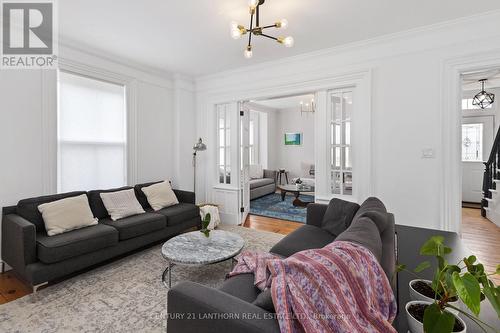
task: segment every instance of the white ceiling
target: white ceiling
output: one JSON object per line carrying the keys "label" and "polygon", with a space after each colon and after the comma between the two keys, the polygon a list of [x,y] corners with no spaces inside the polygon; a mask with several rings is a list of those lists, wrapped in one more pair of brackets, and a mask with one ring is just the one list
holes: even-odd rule
{"label": "white ceiling", "polygon": [[257,105],[261,105],[265,107],[278,110],[300,108],[300,102],[303,102],[304,104],[309,103],[314,99],[314,94],[307,94],[309,95],[304,95],[287,97],[270,99],[256,101],[252,101],[252,103]]}
{"label": "white ceiling", "polygon": [[59,2],[59,24],[62,43],[73,45],[85,50],[93,50],[165,71],[196,75],[202,75],[299,54],[392,33],[500,8],[500,1],[496,0],[304,0],[266,0],[261,13],[261,23],[269,24],[280,18],[288,18],[289,28],[285,33],[295,37],[295,48],[287,49],[270,40],[259,38],[254,38],[254,57],[249,60],[242,57],[246,41],[230,39],[229,24],[233,20],[247,24],[249,19],[247,0],[184,0],[180,1],[166,0],[65,0]]}
{"label": "white ceiling", "polygon": [[462,86],[464,91],[476,90],[479,92],[481,87],[481,83],[477,81],[484,79],[488,79],[485,83],[485,90],[495,88],[500,88],[500,69],[489,69],[491,70],[482,71],[463,75],[463,82]]}

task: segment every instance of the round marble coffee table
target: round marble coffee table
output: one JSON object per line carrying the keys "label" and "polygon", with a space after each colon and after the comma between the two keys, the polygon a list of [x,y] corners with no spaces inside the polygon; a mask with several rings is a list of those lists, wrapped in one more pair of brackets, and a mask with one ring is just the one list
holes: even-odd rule
{"label": "round marble coffee table", "polygon": [[[171,272],[174,265],[207,265],[221,262],[226,260],[233,259],[236,255],[240,253],[245,243],[242,237],[234,233],[221,230],[212,230],[208,239],[204,234],[199,231],[194,231],[176,236],[165,242],[162,248],[162,255],[167,261],[168,265],[162,275],[162,281],[166,287],[171,288]],[[168,274],[168,282],[165,280]]]}

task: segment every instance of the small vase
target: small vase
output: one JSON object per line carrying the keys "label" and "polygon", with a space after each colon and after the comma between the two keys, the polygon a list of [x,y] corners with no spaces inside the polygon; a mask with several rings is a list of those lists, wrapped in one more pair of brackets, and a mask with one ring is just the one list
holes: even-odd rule
{"label": "small vase", "polygon": [[[408,324],[409,329],[411,333],[424,333],[423,327],[423,323],[419,321],[411,315],[409,311],[409,307],[414,304],[419,304],[428,305],[432,304],[431,302],[419,301],[412,301],[407,303],[405,307]],[[456,320],[460,321],[464,328],[462,331],[458,332],[452,332],[455,333],[466,333],[466,329],[467,329],[465,322],[457,315],[447,309],[444,310],[447,311],[453,314]]]}

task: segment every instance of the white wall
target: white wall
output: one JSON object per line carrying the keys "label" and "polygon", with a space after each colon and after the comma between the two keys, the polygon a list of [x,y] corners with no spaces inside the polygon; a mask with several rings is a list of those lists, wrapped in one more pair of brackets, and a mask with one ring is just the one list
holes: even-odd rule
{"label": "white wall", "polygon": [[[149,69],[139,67],[134,64],[125,64],[72,49],[60,47],[60,58],[73,65],[77,65],[88,71],[113,73],[130,81],[134,95],[132,102],[135,106],[136,158],[133,162],[135,170],[135,179],[129,179],[129,183],[152,181],[162,179],[172,179],[176,187],[191,189],[192,184],[191,149],[195,139],[194,112],[194,90],[188,78],[174,80],[164,73],[154,74]],[[29,70],[2,70],[0,74],[0,155],[2,159],[0,166],[0,207],[14,205],[22,198],[54,193],[56,188],[56,141],[56,105],[55,101],[56,77],[53,71]]]}
{"label": "white wall", "polygon": [[[372,194],[380,197],[395,216],[398,224],[417,226],[437,229],[442,227],[443,206],[442,177],[443,155],[451,148],[443,146],[442,126],[443,84],[443,69],[446,64],[463,58],[500,51],[500,11],[488,14],[471,17],[349,45],[234,70],[204,77],[197,79],[199,131],[201,135],[207,134],[207,129],[200,125],[207,120],[206,103],[214,96],[243,96],[248,99],[255,97],[248,93],[273,94],[282,87],[292,87],[296,84],[335,77],[361,70],[371,70],[372,76],[371,106],[372,114],[372,136],[365,144],[371,146],[372,156],[366,156],[366,160],[372,162]],[[422,158],[422,150],[429,148],[435,152],[435,158]],[[207,181],[206,187],[208,195],[211,184]]]}
{"label": "white wall", "polygon": [[[269,156],[269,167],[272,169],[286,169],[289,173],[289,182],[292,178],[299,177],[310,177],[309,172],[310,165],[314,165],[315,156],[314,141],[314,115],[310,114],[301,114],[299,108],[285,109],[274,111],[275,116],[272,123],[270,121],[269,126],[272,130],[271,136],[269,140],[269,146],[273,147],[274,154]],[[302,133],[302,145],[298,146],[286,146],[284,143],[284,134],[298,132]]]}

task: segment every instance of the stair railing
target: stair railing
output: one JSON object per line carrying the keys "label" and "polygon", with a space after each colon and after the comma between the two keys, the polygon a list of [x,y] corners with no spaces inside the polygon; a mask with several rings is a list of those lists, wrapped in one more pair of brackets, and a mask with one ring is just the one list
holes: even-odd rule
{"label": "stair railing", "polygon": [[483,185],[482,189],[483,193],[483,198],[481,202],[481,216],[486,217],[486,209],[490,202],[486,199],[491,199],[493,193],[489,190],[497,190],[497,185],[495,180],[499,179],[498,175],[499,175],[498,169],[500,165],[500,128],[497,132],[492,148],[488,161],[484,163],[485,165],[485,169],[483,179]]}

